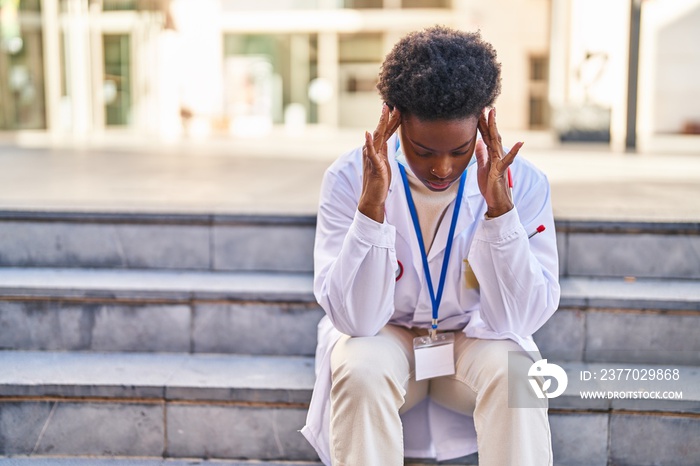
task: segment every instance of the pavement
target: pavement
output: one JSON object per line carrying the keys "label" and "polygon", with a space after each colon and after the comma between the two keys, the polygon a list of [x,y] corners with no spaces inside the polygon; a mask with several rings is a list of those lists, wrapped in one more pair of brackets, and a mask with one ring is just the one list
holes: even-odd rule
{"label": "pavement", "polygon": [[[362,131],[311,131],[301,136],[288,134],[280,129],[263,138],[238,139],[218,137],[207,140],[165,143],[149,138],[117,133],[87,141],[56,141],[40,134],[0,135],[0,210],[196,213],[222,213],[315,214],[321,179],[324,171],[337,156],[361,143]],[[559,220],[614,220],[656,222],[700,222],[700,138],[697,149],[683,153],[660,152],[637,154],[614,152],[608,146],[553,143],[541,134],[514,135],[525,144],[519,156],[527,158],[547,174],[551,184],[554,215]],[[504,134],[504,143],[508,144],[509,136]]]}

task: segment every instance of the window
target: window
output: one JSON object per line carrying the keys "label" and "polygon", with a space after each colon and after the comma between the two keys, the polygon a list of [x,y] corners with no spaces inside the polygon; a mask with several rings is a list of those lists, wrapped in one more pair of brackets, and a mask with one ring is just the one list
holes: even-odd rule
{"label": "window", "polygon": [[356,34],[341,34],[339,37],[339,59],[340,63],[352,63],[381,62],[384,57],[382,39],[382,33],[360,33]]}
{"label": "window", "polygon": [[40,0],[23,0],[19,2],[19,10],[22,11],[30,11],[39,12],[41,11],[40,4]]}
{"label": "window", "polygon": [[355,9],[359,9],[382,8],[383,6],[383,0],[344,0],[343,3],[344,8]]}
{"label": "window", "polygon": [[529,82],[528,123],[530,129],[544,129],[549,127],[549,112],[548,89],[548,57],[545,55],[531,55],[529,58]]}
{"label": "window", "polygon": [[410,9],[413,8],[451,8],[451,0],[402,0],[402,8]]}
{"label": "window", "polygon": [[530,81],[537,82],[546,82],[548,77],[548,58],[544,56],[530,56]]}
{"label": "window", "polygon": [[547,106],[548,104],[546,99],[539,96],[531,96],[529,104],[529,127],[535,129],[545,127],[547,123]]}
{"label": "window", "polygon": [[127,125],[130,119],[131,103],[131,69],[130,36],[125,34],[103,35],[104,55],[104,82],[103,86],[105,99],[106,125]]}
{"label": "window", "polygon": [[43,40],[41,27],[40,4],[36,1],[0,1],[0,129],[39,129],[46,127],[45,112],[43,53]]}
{"label": "window", "polygon": [[271,117],[274,123],[283,123],[285,109],[291,104],[301,104],[306,109],[308,122],[315,122],[316,114],[315,104],[308,99],[308,85],[317,75],[316,55],[317,49],[316,34],[224,34],[224,54],[226,109],[227,116],[232,119],[262,112]]}
{"label": "window", "polygon": [[130,11],[134,10],[157,11],[161,10],[163,8],[158,0],[103,0],[102,9],[104,11]]}

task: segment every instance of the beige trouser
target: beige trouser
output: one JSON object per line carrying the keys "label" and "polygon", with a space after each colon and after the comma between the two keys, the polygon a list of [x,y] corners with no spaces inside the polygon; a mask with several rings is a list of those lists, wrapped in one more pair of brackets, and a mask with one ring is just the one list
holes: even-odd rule
{"label": "beige trouser", "polygon": [[[455,332],[455,375],[416,381],[414,374],[413,338],[428,333],[420,329],[409,329],[388,325],[373,337],[342,337],[335,346],[331,356],[332,379],[331,402],[331,457],[334,466],[403,466],[403,432],[400,416],[428,396],[441,405],[457,412],[473,416],[476,427],[480,466],[540,466],[552,464],[551,438],[545,401],[542,408],[510,408],[508,402],[508,351],[522,351],[519,345],[509,340],[487,340],[468,338],[461,332]],[[527,385],[527,369],[533,362],[522,352],[523,363],[518,365],[525,372],[516,378]]]}

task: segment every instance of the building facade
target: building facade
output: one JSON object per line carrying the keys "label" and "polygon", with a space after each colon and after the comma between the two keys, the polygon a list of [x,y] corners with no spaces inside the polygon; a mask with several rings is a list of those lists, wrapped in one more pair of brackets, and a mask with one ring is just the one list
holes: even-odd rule
{"label": "building facade", "polygon": [[[260,0],[253,2],[239,0],[0,0],[0,130],[36,130],[79,138],[117,129],[169,139],[223,134],[241,136],[264,135],[277,124],[293,130],[310,124],[326,129],[371,127],[380,104],[375,87],[380,64],[395,41],[407,32],[436,24],[467,30],[480,30],[484,38],[495,45],[503,66],[503,91],[498,100],[500,126],[507,130],[541,130],[562,133],[567,129],[592,123],[607,128],[614,144],[625,131],[629,1],[575,0]],[[649,142],[655,134],[691,132],[699,115],[688,97],[700,95],[700,86],[691,79],[700,60],[692,47],[678,47],[679,43],[696,41],[700,26],[700,0],[648,0],[644,5],[642,45],[638,120],[641,141]]]}
{"label": "building facade", "polygon": [[[551,17],[552,35],[550,45],[549,102],[553,117],[552,122],[554,130],[561,133],[575,127],[594,135],[602,129],[608,130],[613,148],[625,150],[629,100],[634,99],[636,103],[636,138],[640,151],[700,153],[700,107],[696,104],[700,99],[700,80],[695,78],[700,70],[700,50],[693,45],[700,42],[700,0],[635,0],[619,1],[597,0],[552,0]],[[637,80],[637,91],[628,95],[630,52],[633,48],[630,43],[631,1],[641,10]]]}
{"label": "building facade", "polygon": [[[39,129],[78,136],[120,127],[136,132],[176,137],[184,131],[199,135],[221,132],[245,135],[263,132],[272,125],[314,124],[330,128],[365,127],[375,120],[379,101],[375,86],[380,64],[393,43],[406,32],[438,23],[467,30],[481,29],[485,38],[496,45],[504,65],[504,92],[498,104],[513,110],[502,112],[504,125],[516,128],[547,127],[542,83],[534,84],[523,78],[531,56],[546,60],[548,49],[548,1],[540,0],[500,1],[488,3],[465,0],[265,0],[254,2],[239,0],[1,0],[2,16],[2,90],[0,129],[10,130]],[[538,117],[532,119],[530,104],[535,87],[540,98]],[[527,11],[528,27],[515,27],[517,15]],[[513,34],[522,34],[525,40],[512,41]],[[539,79],[546,82],[546,74],[538,73]]]}

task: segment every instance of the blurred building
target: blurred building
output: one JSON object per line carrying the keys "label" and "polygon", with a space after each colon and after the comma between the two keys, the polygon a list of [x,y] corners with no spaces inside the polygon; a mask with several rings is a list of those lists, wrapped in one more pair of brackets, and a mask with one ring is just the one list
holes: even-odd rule
{"label": "blurred building", "polygon": [[[700,152],[700,81],[696,77],[700,71],[700,50],[695,44],[700,44],[700,0],[551,0],[551,35],[549,83],[549,102],[553,117],[552,122],[555,131],[585,140],[587,134],[592,139],[605,137],[602,133],[608,131],[614,147],[624,148],[628,122],[628,100],[636,99],[636,124],[638,145],[644,150]],[[641,10],[637,80],[637,92],[628,97],[629,65],[634,38],[630,38],[631,2]]]}
{"label": "blurred building", "polygon": [[[552,131],[562,134],[591,134],[591,128],[606,131],[616,141],[625,132],[629,1],[573,0],[257,0],[0,0],[0,130],[45,130],[51,134],[82,138],[116,128],[175,140],[183,135],[202,138],[212,134],[265,135],[274,125],[284,125],[294,132],[309,124],[327,128],[370,128],[376,120],[380,102],[375,87],[379,67],[388,50],[404,33],[438,23],[466,30],[481,29],[484,38],[493,43],[503,64],[503,92],[498,101],[500,126],[505,129]],[[658,133],[692,132],[700,116],[691,103],[700,97],[700,85],[693,80],[700,66],[700,52],[679,44],[700,43],[700,0],[649,0],[644,4],[643,29],[638,127],[642,141]]]}

